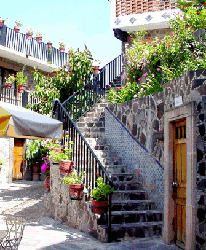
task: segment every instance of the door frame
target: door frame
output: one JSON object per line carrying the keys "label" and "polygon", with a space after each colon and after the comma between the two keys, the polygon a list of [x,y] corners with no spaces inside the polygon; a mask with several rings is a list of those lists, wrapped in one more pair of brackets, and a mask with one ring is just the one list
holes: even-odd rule
{"label": "door frame", "polygon": [[175,233],[173,223],[174,223],[175,209],[175,203],[172,197],[173,193],[172,183],[173,181],[173,123],[177,120],[181,119],[186,118],[186,133],[187,137],[186,146],[186,156],[187,172],[186,195],[186,243],[185,250],[191,250],[195,249],[195,227],[196,203],[195,205],[196,197],[196,132],[195,118],[194,107],[194,101],[189,103],[167,111],[165,111],[164,116],[164,221],[163,238],[165,243],[170,244],[174,243],[175,239]]}

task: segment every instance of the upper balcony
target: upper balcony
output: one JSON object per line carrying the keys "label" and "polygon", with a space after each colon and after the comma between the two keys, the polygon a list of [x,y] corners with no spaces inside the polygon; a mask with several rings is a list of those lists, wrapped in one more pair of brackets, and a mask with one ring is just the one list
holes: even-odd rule
{"label": "upper balcony", "polygon": [[168,28],[170,19],[173,19],[180,10],[176,6],[175,0],[111,0],[111,13],[112,29],[120,29],[127,32],[140,31],[144,26],[146,30],[160,29]]}
{"label": "upper balcony", "polygon": [[59,52],[61,51],[53,46],[49,51],[46,43],[41,42],[39,43],[36,39],[32,38],[30,40],[26,38],[26,35],[22,33],[17,33],[12,29],[5,25],[0,27],[0,57],[6,58],[16,62],[18,62],[32,67],[37,66],[41,70],[48,72],[50,72],[54,69],[65,66],[67,63],[67,53],[63,52]]}

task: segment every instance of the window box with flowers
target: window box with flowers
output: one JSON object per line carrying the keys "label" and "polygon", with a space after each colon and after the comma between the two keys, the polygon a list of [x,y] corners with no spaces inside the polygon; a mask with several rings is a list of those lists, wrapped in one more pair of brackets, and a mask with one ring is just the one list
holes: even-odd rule
{"label": "window box with flowers", "polygon": [[20,30],[20,26],[21,28],[22,26],[21,22],[16,20],[15,23],[16,25],[14,26],[14,30],[17,34]]}
{"label": "window box with flowers", "polygon": [[25,85],[28,77],[26,75],[25,77],[23,71],[20,72],[17,72],[16,75],[16,85],[18,93],[23,93],[25,89]]}
{"label": "window box with flowers", "polygon": [[108,206],[108,195],[112,193],[113,193],[114,189],[115,188],[111,187],[112,186],[105,183],[104,182],[102,177],[98,177],[96,181],[97,183],[97,187],[92,190],[90,194],[90,197],[92,197],[92,205],[93,213],[99,214],[103,214],[103,213],[107,212]]}
{"label": "window box with flowers", "polygon": [[85,176],[85,172],[81,172],[81,176],[78,176],[76,172],[74,170],[68,175],[63,177],[63,183],[69,186],[70,192],[70,199],[73,200],[82,200],[83,196],[84,185],[83,182],[82,177]]}
{"label": "window box with flowers", "polygon": [[12,83],[13,85],[15,81],[15,76],[13,73],[11,76],[10,74],[8,78],[5,78],[5,80],[4,84],[6,89],[10,89],[12,87]]}
{"label": "window box with flowers", "polygon": [[33,33],[33,29],[31,28],[27,28],[26,31],[26,39],[31,40]]}

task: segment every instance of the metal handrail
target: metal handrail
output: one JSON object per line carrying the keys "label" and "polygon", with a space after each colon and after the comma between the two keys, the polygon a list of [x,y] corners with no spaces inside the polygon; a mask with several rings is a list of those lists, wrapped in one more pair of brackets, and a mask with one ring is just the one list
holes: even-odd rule
{"label": "metal handrail", "polygon": [[[100,176],[103,178],[104,182],[112,186],[114,185],[111,179],[101,163],[88,143],[78,128],[73,120],[69,115],[66,109],[60,102],[57,98],[53,102],[53,118],[63,122],[63,128],[64,132],[63,141],[63,146],[66,140],[65,135],[65,131],[69,131],[69,136],[68,140],[74,142],[74,145],[72,155],[72,159],[75,163],[75,166],[78,173],[85,171],[86,175],[84,179],[84,183],[87,190],[90,190],[97,186],[96,183],[97,178]],[[111,195],[109,195],[109,200],[108,217],[107,215],[108,223],[108,242],[111,242]]]}

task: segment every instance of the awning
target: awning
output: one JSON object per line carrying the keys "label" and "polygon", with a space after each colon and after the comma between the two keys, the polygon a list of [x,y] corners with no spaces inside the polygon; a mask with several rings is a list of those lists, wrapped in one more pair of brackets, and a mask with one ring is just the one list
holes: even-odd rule
{"label": "awning", "polygon": [[7,137],[22,138],[35,139],[44,138],[61,139],[62,137],[62,122],[43,115],[37,113],[19,106],[16,106],[12,104],[3,102],[0,101],[0,137]]}

